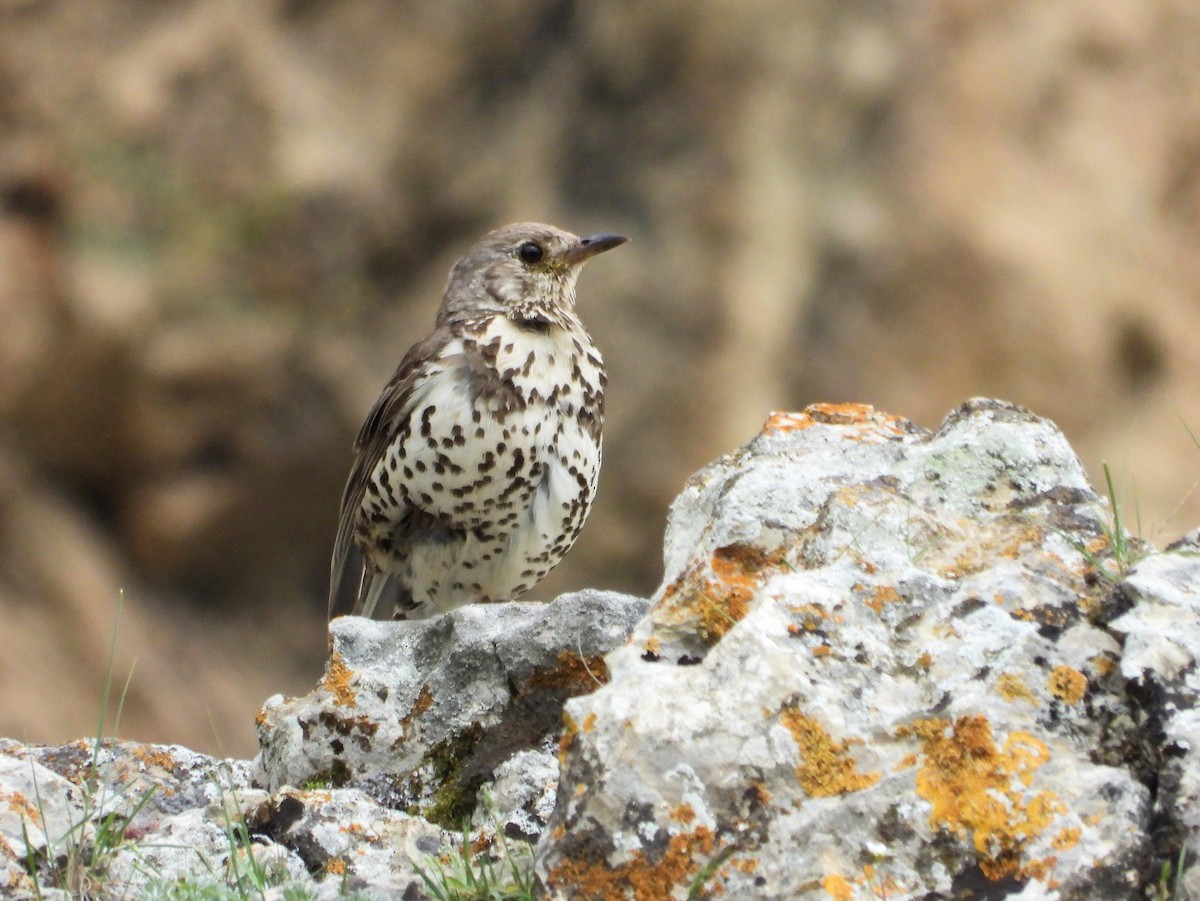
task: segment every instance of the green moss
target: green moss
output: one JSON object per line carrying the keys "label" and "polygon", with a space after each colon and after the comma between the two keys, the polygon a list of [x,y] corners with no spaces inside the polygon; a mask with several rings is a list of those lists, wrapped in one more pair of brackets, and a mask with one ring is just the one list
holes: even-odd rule
{"label": "green moss", "polygon": [[352,774],[345,761],[334,759],[328,769],[311,774],[303,786],[308,790],[322,789],[334,787],[344,787],[351,782]]}
{"label": "green moss", "polygon": [[438,786],[430,804],[422,811],[422,815],[430,822],[451,830],[459,829],[470,818],[476,806],[479,789],[484,781],[484,773],[467,773],[467,764],[482,736],[482,728],[476,725],[454,738],[448,739],[433,748],[425,759],[434,772],[432,782]]}

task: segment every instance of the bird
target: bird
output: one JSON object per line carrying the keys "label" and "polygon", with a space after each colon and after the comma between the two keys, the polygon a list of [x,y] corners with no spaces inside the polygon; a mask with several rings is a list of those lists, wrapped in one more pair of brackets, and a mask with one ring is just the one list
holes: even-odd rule
{"label": "bird", "polygon": [[582,237],[546,224],[525,221],[495,229],[476,242],[452,267],[431,334],[410,348],[364,420],[354,444],[355,457],[343,494],[331,565],[328,618],[349,614],[378,619],[425,619],[471,603],[508,601],[520,597],[557,565],[578,537],[595,497],[601,461],[606,375],[602,357],[575,310],[576,282],[586,261],[627,242],[627,237],[609,232]]}

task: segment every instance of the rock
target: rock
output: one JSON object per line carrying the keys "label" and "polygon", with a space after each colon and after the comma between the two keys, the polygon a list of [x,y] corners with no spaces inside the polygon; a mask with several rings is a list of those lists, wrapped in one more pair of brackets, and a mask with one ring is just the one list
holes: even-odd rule
{"label": "rock", "polygon": [[121,844],[114,852],[104,871],[105,882],[131,896],[142,894],[149,884],[186,882],[208,884],[215,880],[245,888],[252,888],[256,867],[268,884],[311,887],[313,882],[297,852],[258,836],[251,839],[239,830],[239,822],[233,812],[226,818],[204,808],[192,808],[165,818],[137,840]]}
{"label": "rock", "polygon": [[[815,406],[798,415],[775,415],[755,441],[694,476],[672,508],[666,541],[666,579],[630,643],[607,656],[610,683],[565,705],[570,722],[556,809],[538,849],[538,872],[552,897],[687,897],[689,889],[740,898],[1131,897],[1150,877],[1155,756],[1138,733],[1147,716],[1127,688],[1119,636],[1105,626],[1113,586],[1094,565],[1109,552],[1104,509],[1058,428],[1018,407],[975,400],[954,411],[934,434],[864,406]],[[1199,635],[1194,613],[1167,617],[1187,634],[1166,638],[1145,665],[1159,672],[1163,658],[1184,666]],[[1195,603],[1196,574],[1177,556],[1169,564],[1175,609]],[[1179,705],[1178,730],[1186,732],[1191,708]],[[1130,578],[1148,592],[1149,572]]]}
{"label": "rock", "polygon": [[546,785],[520,788],[518,770],[531,768],[541,778],[546,777],[545,755],[561,737],[563,700],[592,691],[607,678],[602,655],[623,642],[647,608],[647,600],[609,592],[587,591],[561,596],[551,604],[521,603],[469,606],[430,620],[384,624],[356,617],[338,618],[330,626],[331,653],[322,687],[302,699],[269,699],[259,721],[261,752],[256,760],[255,781],[273,793],[288,785],[358,786],[386,807],[421,815],[450,829],[458,829],[476,808],[478,787],[505,773],[504,804],[513,803],[511,827],[530,837],[541,831],[536,816],[547,806],[538,800]]}
{"label": "rock", "polygon": [[1200,851],[1200,718],[1200,531],[1159,552],[1120,533],[1057,427],[1017,406],[976,399],[959,408],[933,433],[865,406],[823,405],[772,417],[758,438],[691,478],[673,507],[665,544],[666,576],[653,601],[593,590],[563,596],[550,605],[519,603],[469,607],[426,621],[389,624],[347,617],[330,624],[330,660],[320,687],[304,698],[268,700],[258,723],[262,751],[254,761],[218,760],[178,747],[109,741],[36,748],[0,739],[0,893],[63,899],[87,880],[116,896],[137,897],[162,881],[232,886],[257,895],[425,899],[429,883],[472,868],[533,875],[541,898],[649,900],[720,897],[755,899],[1134,899],[1174,884],[1200,891],[1200,872],[1185,867]]}
{"label": "rock", "polygon": [[431,869],[429,862],[452,850],[462,836],[444,831],[423,819],[383,807],[363,792],[353,788],[303,792],[286,789],[250,813],[246,821],[256,831],[295,851],[307,872],[322,874],[332,889],[378,893],[384,897],[414,897],[409,893],[421,890],[423,883],[417,868]]}
{"label": "rock", "polygon": [[0,848],[10,860],[23,860],[30,854],[44,853],[48,847],[57,848],[67,837],[84,843],[90,838],[86,833],[77,836],[71,835],[81,817],[81,805],[70,782],[32,760],[3,754],[0,758]]}
{"label": "rock", "polygon": [[[394,897],[421,883],[417,868],[452,851],[461,837],[449,835],[424,820],[382,808],[359,790],[289,791],[273,797],[249,786],[249,761],[216,760],[181,748],[106,741],[97,752],[89,741],[54,747],[28,747],[7,740],[0,748],[0,876],[10,892],[53,898],[62,886],[103,886],[109,897],[138,897],[152,885],[185,882],[197,885],[223,884],[258,893],[268,885],[334,898],[347,889],[364,891],[364,897]],[[29,851],[37,858],[41,885],[36,890],[27,869]]]}
{"label": "rock", "polygon": [[[1157,864],[1166,863],[1177,866],[1176,854],[1182,847],[1187,862],[1200,859],[1200,676],[1197,672],[1200,645],[1200,531],[1195,531],[1169,546],[1164,553],[1152,555],[1137,564],[1120,586],[1119,595],[1133,606],[1109,625],[1123,643],[1120,670],[1139,706],[1142,751],[1157,786],[1153,810]],[[1200,896],[1200,869],[1186,872],[1187,897]]]}

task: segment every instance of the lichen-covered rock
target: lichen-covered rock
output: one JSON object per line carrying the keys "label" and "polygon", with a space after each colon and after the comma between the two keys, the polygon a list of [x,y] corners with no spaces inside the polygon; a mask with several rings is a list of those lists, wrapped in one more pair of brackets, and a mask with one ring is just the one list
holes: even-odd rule
{"label": "lichen-covered rock", "polygon": [[[262,801],[266,794],[248,786],[249,762],[214,759],[177,746],[162,746],[107,740],[98,745],[89,739],[51,747],[26,745],[0,739],[0,862],[4,862],[0,895],[43,898],[89,896],[138,897],[150,882],[226,880],[230,886],[239,882],[237,856],[252,853],[273,884],[313,885],[300,856],[262,836],[253,836],[243,827],[245,804]],[[31,860],[38,879],[35,885],[30,868]]]}
{"label": "lichen-covered rock", "polygon": [[[46,749],[0,740],[0,896],[58,898],[90,878],[115,897],[137,897],[155,880],[225,884],[264,895],[425,899],[425,875],[460,867],[462,847],[493,860],[504,855],[506,835],[521,852],[496,867],[533,868],[545,898],[643,901],[715,897],[755,899],[1133,899],[1155,894],[1162,869],[1200,856],[1200,531],[1159,552],[1120,535],[1058,429],[1019,407],[973,400],[931,432],[863,406],[820,406],[772,417],[756,440],[693,477],[673,507],[666,542],[666,577],[653,602],[590,590],[551,603],[474,606],[413,624],[336,619],[325,679],[307,698],[268,701],[259,722],[262,751],[254,762],[217,760],[178,747],[83,741]],[[1200,896],[1200,870],[1185,870],[1178,884]],[[70,842],[87,871],[70,876]]]}
{"label": "lichen-covered rock", "polygon": [[[1200,659],[1200,531],[1196,531],[1136,565],[1120,587],[1120,595],[1133,605],[1109,625],[1124,645],[1120,669],[1139,705],[1139,724],[1144,752],[1156,785],[1154,812],[1156,864],[1163,862],[1178,866],[1178,858],[1168,853],[1183,849],[1186,862],[1200,860],[1200,674],[1197,670]],[[1200,868],[1186,871],[1183,882],[1188,897],[1200,897]]]}
{"label": "lichen-covered rock", "polygon": [[37,887],[27,871],[27,860],[53,857],[68,838],[86,844],[92,831],[89,824],[79,825],[83,819],[76,787],[56,773],[25,757],[10,753],[21,746],[14,742],[0,742],[0,897],[36,897]]}
{"label": "lichen-covered rock", "polygon": [[359,892],[382,897],[423,898],[419,867],[429,868],[429,862],[453,848],[462,836],[448,833],[421,818],[381,807],[377,802],[356,788],[307,791],[286,790],[250,811],[246,821],[256,834],[267,836],[282,846],[295,850],[308,872],[322,875],[322,885],[339,892]]}
{"label": "lichen-covered rock", "polygon": [[[346,616],[333,621],[330,628],[331,654],[322,686],[304,698],[268,700],[259,720],[261,753],[256,761],[256,781],[274,792],[287,785],[357,786],[387,807],[419,815],[454,830],[476,809],[479,787],[492,781],[497,770],[517,768],[530,752],[545,754],[556,745],[562,731],[563,700],[592,691],[608,677],[602,655],[625,641],[649,605],[647,600],[614,593],[586,591],[562,596],[550,604],[520,603],[469,606],[430,620],[391,623]],[[527,786],[524,799],[511,810],[512,828],[531,838],[540,832],[538,790]]]}
{"label": "lichen-covered rock", "polygon": [[[384,808],[358,789],[290,790],[272,796],[249,785],[250,762],[217,760],[181,748],[105,741],[97,751],[90,741],[55,747],[25,746],[5,740],[0,751],[0,897],[57,898],[89,894],[106,897],[140,897],[153,885],[229,886],[256,896],[267,886],[301,893],[306,897],[335,898],[350,890],[364,898],[425,898],[419,870],[452,853],[461,840],[422,819]],[[31,878],[29,860],[34,860],[38,884]]]}
{"label": "lichen-covered rock", "polygon": [[[796,415],[775,415],[754,441],[693,477],[672,509],[666,544],[666,580],[629,644],[607,656],[610,684],[565,705],[571,720],[555,814],[539,848],[538,872],[552,898],[685,898],[691,892],[742,898],[1132,898],[1151,876],[1151,786],[1159,767],[1141,732],[1148,716],[1128,692],[1120,636],[1104,624],[1116,612],[1111,583],[1095,565],[1108,554],[1105,511],[1058,428],[1018,407],[979,400],[957,409],[934,434],[866,407],[818,406]],[[1144,666],[1161,672],[1159,657],[1183,668],[1196,652],[1196,572],[1169,556],[1152,569],[1174,587],[1153,589],[1165,619],[1186,619],[1186,636],[1165,636]],[[1195,716],[1180,704],[1173,722],[1187,748]],[[1128,583],[1133,590],[1152,591],[1149,560]],[[1180,799],[1196,789],[1180,778]]]}

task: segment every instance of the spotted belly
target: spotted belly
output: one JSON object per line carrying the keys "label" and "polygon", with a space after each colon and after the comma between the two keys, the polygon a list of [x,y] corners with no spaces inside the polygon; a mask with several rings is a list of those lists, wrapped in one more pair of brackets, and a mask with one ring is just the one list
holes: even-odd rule
{"label": "spotted belly", "polygon": [[531,401],[500,416],[487,399],[472,393],[462,379],[449,376],[432,385],[407,418],[372,471],[356,525],[357,539],[374,566],[399,582],[410,603],[427,615],[473,602],[509,600],[526,592],[559,562],[578,536],[595,494],[601,455],[599,436],[581,419],[569,393],[560,392],[556,406]]}

